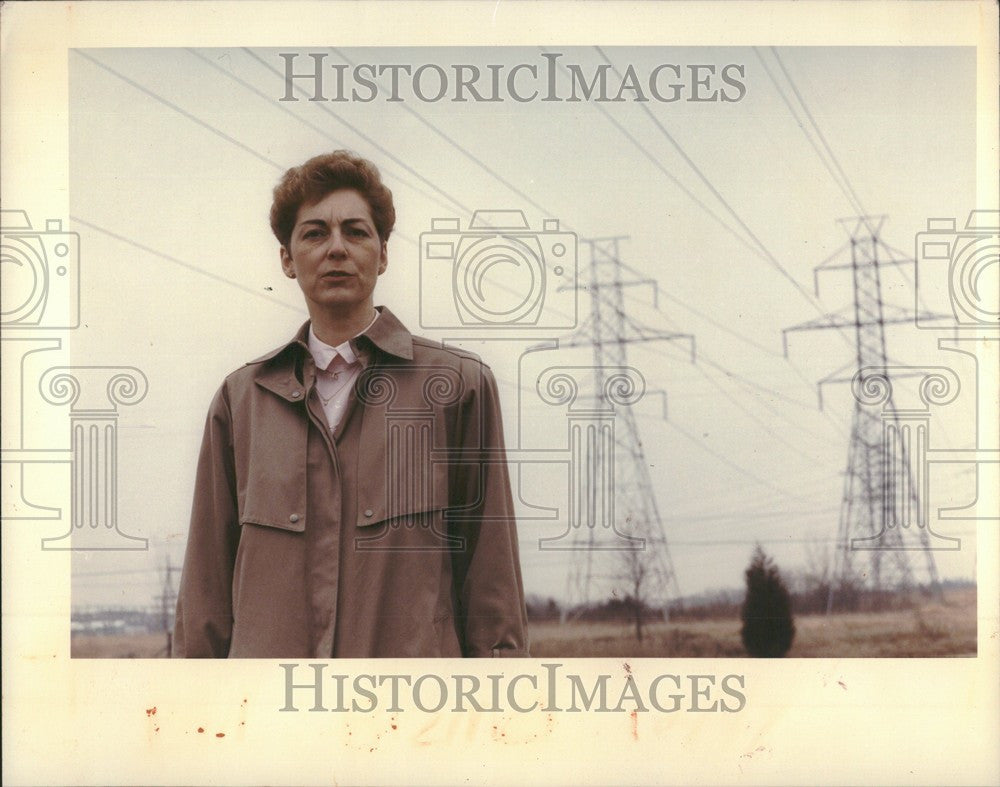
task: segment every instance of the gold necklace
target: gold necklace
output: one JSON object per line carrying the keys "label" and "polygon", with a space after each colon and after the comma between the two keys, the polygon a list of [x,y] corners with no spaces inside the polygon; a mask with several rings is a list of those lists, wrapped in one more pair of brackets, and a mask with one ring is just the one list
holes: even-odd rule
{"label": "gold necklace", "polygon": [[[350,375],[347,375],[347,379],[342,383],[328,396],[323,396],[319,389],[318,384],[315,388],[317,394],[321,400],[324,407],[328,406],[331,401],[335,398],[338,393],[343,390],[350,381]],[[342,373],[343,372],[330,372],[324,369],[322,372],[330,376],[335,380],[339,379]]]}

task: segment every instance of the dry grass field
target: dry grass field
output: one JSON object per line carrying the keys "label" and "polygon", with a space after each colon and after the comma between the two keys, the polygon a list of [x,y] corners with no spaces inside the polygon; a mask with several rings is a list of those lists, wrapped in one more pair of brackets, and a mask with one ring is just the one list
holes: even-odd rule
{"label": "dry grass field", "polygon": [[71,641],[71,657],[76,658],[157,658],[166,656],[166,635],[162,633],[156,634],[144,634],[86,635],[74,635]]}
{"label": "dry grass field", "polygon": [[[796,635],[788,657],[920,657],[975,656],[978,647],[975,589],[949,593],[944,604],[930,603],[915,609],[870,613],[796,616]],[[537,657],[740,657],[746,655],[740,639],[740,620],[733,619],[690,622],[657,623],[646,626],[642,643],[636,640],[633,628],[625,623],[544,623],[531,627],[531,655]]]}
{"label": "dry grass field", "polygon": [[[976,590],[951,591],[944,604],[926,604],[920,608],[876,613],[855,613],[796,616],[796,635],[789,657],[924,657],[975,656],[977,648]],[[738,619],[690,622],[660,623],[647,625],[642,643],[637,642],[632,627],[625,623],[532,623],[530,631],[532,657],[741,657],[745,655],[740,639]],[[78,658],[153,658],[165,656],[164,634],[102,636],[78,635],[72,639],[72,656]]]}

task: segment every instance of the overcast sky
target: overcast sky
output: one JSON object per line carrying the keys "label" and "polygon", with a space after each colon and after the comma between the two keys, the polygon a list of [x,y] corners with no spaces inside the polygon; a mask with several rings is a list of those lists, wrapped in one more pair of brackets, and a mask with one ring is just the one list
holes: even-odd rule
{"label": "overcast sky", "polygon": [[[649,47],[553,49],[588,75],[604,62],[645,75],[662,63],[742,66],[745,97],[732,102],[455,101],[386,101],[387,77],[375,101],[279,101],[285,92],[280,51],[116,49],[70,52],[70,211],[81,238],[82,325],[72,336],[73,363],[136,365],[150,380],[146,400],[120,413],[118,522],[123,531],[150,539],[149,552],[77,554],[72,604],[151,603],[166,555],[179,567],[184,549],[196,458],[207,406],[225,374],[289,338],[306,315],[297,286],[282,276],[267,219],[272,186],[285,169],[331,148],[350,148],[378,163],[395,197],[398,221],[375,302],[389,306],[413,332],[461,343],[483,356],[499,380],[509,446],[525,438],[556,449],[565,443],[565,415],[539,400],[518,361],[527,345],[567,335],[555,329],[472,338],[465,331],[423,329],[417,292],[425,297],[424,325],[452,303],[449,276],[420,271],[418,243],[435,218],[458,218],[464,231],[476,209],[521,209],[534,230],[551,218],[578,237],[581,284],[591,263],[583,239],[622,234],[621,259],[640,277],[659,282],[658,309],[647,287],[629,288],[625,312],[644,327],[695,335],[699,362],[692,364],[686,344],[629,345],[628,359],[652,389],[667,392],[667,421],[659,397],[648,397],[633,407],[682,594],[739,585],[754,542],[760,541],[789,572],[802,568],[809,554],[832,548],[837,529],[853,402],[845,385],[824,388],[825,410],[817,409],[816,381],[853,362],[853,335],[834,331],[793,334],[787,360],[782,353],[782,330],[851,304],[849,271],[823,274],[819,299],[812,299],[813,270],[848,238],[836,220],[863,211],[887,215],[883,239],[909,255],[928,217],[964,217],[975,204],[975,50],[935,48],[698,49]],[[973,445],[972,366],[936,349],[936,334],[905,325],[887,329],[888,353],[901,364],[951,365],[967,384],[956,402],[935,414],[930,441],[939,448]],[[488,64],[546,64],[538,48],[307,50],[326,53],[325,63],[476,65],[486,74]],[[538,539],[560,534],[559,522],[533,521],[525,508],[519,527],[526,592],[564,598],[571,553],[538,551]],[[937,522],[938,532],[962,537],[963,550],[938,555],[938,571],[945,577],[973,577],[976,563],[972,522]],[[954,465],[932,475],[932,505],[960,505],[974,497],[974,473]],[[523,465],[521,495],[529,504],[565,509],[565,491],[549,483],[539,467]],[[884,297],[892,304],[913,305],[913,268],[883,272]],[[560,349],[548,364],[591,364],[590,351]],[[552,309],[573,306],[564,292],[546,304]],[[568,96],[568,72],[559,68],[557,89]],[[579,315],[589,314],[589,296],[578,293]]]}

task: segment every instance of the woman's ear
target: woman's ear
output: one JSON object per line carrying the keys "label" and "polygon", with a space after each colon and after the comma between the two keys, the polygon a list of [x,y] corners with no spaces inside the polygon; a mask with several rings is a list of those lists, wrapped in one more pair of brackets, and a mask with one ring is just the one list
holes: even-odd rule
{"label": "woman's ear", "polygon": [[294,279],[296,275],[295,273],[294,266],[291,256],[285,247],[283,245],[280,249],[280,256],[281,266],[284,273],[288,278]]}

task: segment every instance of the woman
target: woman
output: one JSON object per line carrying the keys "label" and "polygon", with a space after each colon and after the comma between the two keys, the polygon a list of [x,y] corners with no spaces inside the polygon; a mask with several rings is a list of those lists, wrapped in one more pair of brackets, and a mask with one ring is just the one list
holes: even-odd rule
{"label": "woman", "polygon": [[526,621],[517,540],[495,379],[477,356],[412,336],[386,307],[374,307],[372,292],[387,263],[387,241],[396,220],[392,197],[372,163],[341,150],[312,159],[286,173],[274,191],[270,225],[279,242],[282,270],[301,287],[310,318],[289,342],[228,375],[211,404],[198,465],[191,524],[177,608],[173,653],[179,657],[398,657],[527,655]]}

